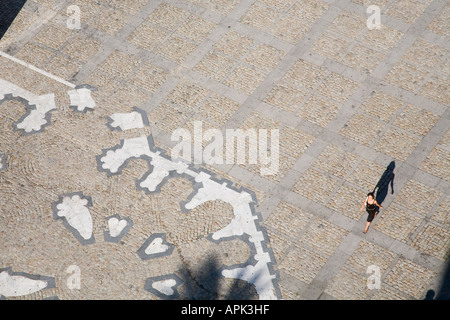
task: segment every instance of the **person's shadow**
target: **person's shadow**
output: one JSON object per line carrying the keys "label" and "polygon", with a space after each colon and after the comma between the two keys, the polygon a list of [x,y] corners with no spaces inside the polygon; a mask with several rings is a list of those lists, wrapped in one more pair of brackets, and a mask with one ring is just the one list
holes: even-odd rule
{"label": "person's shadow", "polygon": [[[392,161],[387,167],[385,171],[376,185],[373,190],[374,195],[375,193],[375,198],[377,202],[381,205],[386,198],[389,188],[389,184],[391,187],[391,194],[395,193],[394,192],[394,179],[395,175],[393,171],[394,171],[395,165],[395,161]],[[376,210],[379,210],[378,206]]]}

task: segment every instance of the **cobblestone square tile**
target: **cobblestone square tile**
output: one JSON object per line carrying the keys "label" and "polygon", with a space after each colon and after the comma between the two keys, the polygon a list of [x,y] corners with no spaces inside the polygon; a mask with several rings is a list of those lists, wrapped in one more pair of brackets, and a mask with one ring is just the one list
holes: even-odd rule
{"label": "cobblestone square tile", "polygon": [[339,184],[339,180],[317,170],[313,168],[309,168],[300,178],[295,184],[292,190],[314,201],[324,204],[328,198]]}
{"label": "cobblestone square tile", "polygon": [[427,97],[432,100],[436,101],[445,105],[450,105],[450,77],[436,74],[430,77],[419,92],[419,94]]}
{"label": "cobblestone square tile", "polygon": [[[109,97],[106,98],[105,102],[110,104],[111,108],[120,108],[120,106],[127,106],[129,109],[133,106],[137,106],[141,105],[148,99],[149,95],[147,91],[140,88],[136,86],[129,84],[124,84],[123,86]],[[119,112],[119,110],[116,111]]]}
{"label": "cobblestone square tile", "polygon": [[380,288],[373,293],[370,298],[372,300],[409,300],[409,298],[407,295],[403,294],[383,283]]}
{"label": "cobblestone square tile", "polygon": [[367,297],[370,291],[367,286],[367,276],[349,269],[350,268],[343,267],[335,276],[332,281],[328,285],[325,290],[325,292],[338,299],[363,300]]}
{"label": "cobblestone square tile", "polygon": [[366,146],[370,146],[373,141],[375,137],[379,136],[385,126],[383,123],[375,119],[367,117],[363,115],[356,113],[344,126],[339,132],[342,135]]}
{"label": "cobblestone square tile", "polygon": [[367,27],[366,20],[363,18],[352,13],[348,11],[343,11],[331,24],[328,28],[329,31],[332,31],[353,39],[357,39],[362,33],[366,31]]}
{"label": "cobblestone square tile", "polygon": [[419,38],[419,39],[415,41],[405,54],[403,55],[403,59],[413,64],[426,70],[434,69],[441,61],[447,55],[448,51],[441,47],[428,42]]}
{"label": "cobblestone square tile", "polygon": [[361,211],[361,205],[367,194],[367,192],[362,191],[359,189],[347,184],[343,184],[337,192],[335,196],[332,197],[326,206],[331,209],[335,210],[341,214],[354,220],[358,220],[367,213]]}
{"label": "cobblestone square tile", "polygon": [[181,37],[173,33],[169,38],[164,41],[154,52],[157,54],[177,63],[180,64],[197,48],[196,44],[183,37]]}
{"label": "cobblestone square tile", "polygon": [[387,9],[386,14],[393,17],[400,19],[410,24],[412,24],[425,10],[428,5],[424,3],[417,0],[400,0],[395,2]]}
{"label": "cobblestone square tile", "polygon": [[[266,165],[259,159],[256,164],[249,164],[247,170],[272,181],[278,183],[283,179],[289,171],[294,165],[296,161],[296,159],[288,155],[281,154],[275,155],[269,155],[274,159],[278,159],[278,167],[276,171],[272,173],[264,175],[262,169],[267,168],[271,165],[270,163]],[[247,163],[250,161],[248,160],[245,162]]]}
{"label": "cobblestone square tile", "polygon": [[297,43],[308,31],[310,29],[311,25],[310,21],[299,19],[288,14],[285,14],[274,24],[270,30],[270,34],[274,35],[276,37],[286,41],[293,44]]}
{"label": "cobblestone square tile", "polygon": [[414,180],[409,180],[405,186],[402,189],[399,195],[395,199],[395,203],[399,204],[399,205],[421,214],[425,216],[430,212],[441,195],[439,190],[433,188],[425,185],[424,184]]}
{"label": "cobblestone square tile", "polygon": [[140,48],[143,48],[147,50],[152,51],[160,44],[161,44],[168,34],[167,32],[159,28],[144,21],[144,22],[135,29],[128,39],[129,42]]}
{"label": "cobblestone square tile", "polygon": [[251,128],[256,130],[259,129],[265,129],[269,131],[273,129],[280,129],[281,125],[281,123],[278,119],[274,118],[268,116],[255,111],[250,114],[241,125],[241,129],[242,129],[246,130]]}
{"label": "cobblestone square tile", "polygon": [[61,55],[55,55],[49,62],[45,67],[46,70],[51,73],[60,75],[63,79],[70,79],[78,73],[81,67],[81,63]]}
{"label": "cobblestone square tile", "polygon": [[[214,123],[204,120],[206,119],[199,118],[197,113],[185,122],[182,128],[187,130],[191,135],[192,140],[191,140],[193,144],[197,144],[202,146],[202,150],[205,150],[205,147],[211,142],[203,138],[203,136],[197,136],[194,134],[195,122],[201,122],[202,130],[204,132],[211,129],[217,129],[217,128]],[[193,155],[188,155],[192,158],[188,159],[190,162],[194,162],[194,158],[195,154],[191,154]]]}
{"label": "cobblestone square tile", "polygon": [[402,161],[405,161],[411,153],[417,146],[422,139],[413,135],[395,128],[388,128],[386,132],[382,136],[379,141],[374,147],[375,150],[379,151],[395,158]]}
{"label": "cobblestone square tile", "polygon": [[[281,138],[282,129],[280,129],[280,123],[279,121],[260,114],[261,113],[254,112],[247,117],[240,127],[243,131],[254,130],[257,136],[260,129],[267,131],[268,140],[271,134],[271,130],[279,130],[280,140]],[[273,174],[265,175],[264,177],[273,181],[278,182],[284,177],[288,170],[292,168],[295,163],[296,159],[288,155],[277,153],[272,156],[271,152],[277,152],[271,149],[269,140],[269,144],[267,150],[270,155],[271,159],[277,159],[278,168]],[[251,152],[256,152],[257,146],[251,144],[251,142],[245,145],[245,165],[249,164],[247,170],[261,176],[262,174],[261,168],[267,168],[269,164],[264,164],[261,162],[261,158],[258,158],[256,164],[251,164],[249,156]],[[237,156],[235,153],[235,163],[237,163]]]}
{"label": "cobblestone square tile", "polygon": [[329,8],[329,4],[324,1],[318,0],[307,0],[303,1],[296,1],[292,7],[288,11],[288,13],[301,19],[305,19],[309,21],[314,22],[318,20]]}
{"label": "cobblestone square tile", "polygon": [[[302,90],[293,87],[286,84],[285,85],[277,84],[269,93],[264,101],[267,103],[289,112],[294,112],[305,99],[308,95],[308,93]],[[310,108],[304,108],[309,109]]]}
{"label": "cobblestone square tile", "polygon": [[422,252],[429,254],[438,258],[444,261],[449,258],[450,252],[450,230],[435,225],[431,223],[427,223],[424,227],[418,234],[417,236],[413,241],[411,245]]}
{"label": "cobblestone square tile", "polygon": [[311,90],[315,88],[320,82],[326,74],[326,69],[307,62],[300,59],[295,63],[285,75],[280,82],[280,84],[288,84],[302,88]]}
{"label": "cobblestone square tile", "polygon": [[154,25],[162,28],[168,31],[174,31],[190,14],[186,11],[165,2],[163,2],[147,17],[146,21]]}
{"label": "cobblestone square tile", "polygon": [[361,45],[357,44],[346,54],[342,60],[342,63],[356,70],[367,73],[371,73],[385,57],[385,54],[379,52]]}
{"label": "cobblestone square tile", "polygon": [[366,273],[368,266],[374,265],[380,268],[380,275],[383,276],[389,267],[396,257],[396,254],[380,246],[365,240],[362,240],[357,249],[353,253],[346,263],[346,265],[355,269],[361,272]]}
{"label": "cobblestone square tile", "polygon": [[447,196],[441,203],[436,210],[431,216],[431,219],[440,223],[445,227],[450,230],[450,216],[448,213],[448,209],[450,206],[450,196]]}
{"label": "cobblestone square tile", "polygon": [[385,210],[380,212],[374,220],[375,224],[373,228],[387,235],[404,243],[409,243],[414,233],[423,221],[423,218],[418,215],[412,214],[404,209],[397,205],[391,205]]}
{"label": "cobblestone square tile", "polygon": [[118,50],[113,51],[101,64],[99,64],[98,68],[103,71],[114,77],[122,79],[126,79],[140,63],[140,60],[135,57],[131,55]]}
{"label": "cobblestone square tile", "polygon": [[348,235],[348,231],[333,224],[325,220],[318,218],[310,223],[304,233],[301,234],[298,241],[305,246],[309,246],[322,253],[328,256],[331,256],[345,237]]}
{"label": "cobblestone square tile", "polygon": [[110,97],[120,85],[120,81],[112,76],[103,71],[96,69],[90,75],[86,80],[89,84],[97,88],[99,90],[92,92],[92,96],[96,98],[96,99]]}
{"label": "cobblestone square tile", "polygon": [[[385,167],[377,163],[364,159],[358,164],[358,165],[355,169],[346,180],[349,183],[351,183],[365,190],[365,195],[374,189],[383,173],[386,169]],[[360,201],[361,205],[364,200],[365,199],[361,199]]]}
{"label": "cobblestone square tile", "polygon": [[345,102],[357,89],[358,85],[355,81],[348,79],[336,73],[332,72],[323,82],[317,90],[325,96],[338,102]]}
{"label": "cobblestone square tile", "polygon": [[332,145],[327,145],[324,150],[316,159],[313,164],[314,167],[328,172],[331,174],[340,178],[344,178],[350,171],[354,166],[359,157],[359,156],[349,152],[346,152],[336,146]]}
{"label": "cobblestone square tile", "polygon": [[146,0],[111,0],[108,4],[127,13],[133,15],[137,13],[147,2]]}
{"label": "cobblestone square tile", "polygon": [[218,81],[222,81],[224,78],[232,69],[236,65],[236,61],[225,56],[219,52],[213,51],[207,55],[195,66],[193,70],[199,72],[204,75],[211,79],[217,80]]}
{"label": "cobblestone square tile", "polygon": [[229,13],[238,5],[240,1],[238,0],[187,0],[190,2],[197,4],[202,7],[215,11],[223,15],[227,15]]}
{"label": "cobblestone square tile", "polygon": [[214,45],[214,49],[238,60],[244,57],[243,56],[247,54],[254,45],[256,41],[251,38],[234,31],[229,31]]}
{"label": "cobblestone square tile", "polygon": [[210,91],[207,89],[188,80],[184,79],[170,92],[166,99],[169,102],[181,106],[187,110],[191,110],[192,111],[198,108],[200,104],[207,96]]}
{"label": "cobblestone square tile", "polygon": [[382,24],[381,29],[373,29],[368,31],[361,40],[361,42],[369,46],[369,47],[376,48],[383,51],[387,51],[393,49],[398,42],[404,35],[404,33],[392,27],[388,26]]}
{"label": "cobblestone square tile", "polygon": [[450,4],[447,4],[444,8],[433,20],[428,26],[427,29],[435,33],[443,36],[450,37]]}
{"label": "cobblestone square tile", "polygon": [[189,119],[193,116],[193,114],[184,110],[179,107],[168,104],[161,104],[149,114],[149,122],[153,125],[167,133],[171,134],[174,130],[183,127],[184,122]]}
{"label": "cobblestone square tile", "polygon": [[419,89],[426,77],[429,72],[421,70],[407,62],[402,61],[395,65],[385,77],[386,81],[392,84],[400,87],[411,92],[414,92]]}
{"label": "cobblestone square tile", "polygon": [[389,122],[392,118],[403,105],[403,101],[402,101],[382,92],[374,92],[365,100],[361,107],[361,110],[368,114],[384,121]]}
{"label": "cobblestone square tile", "polygon": [[34,38],[34,40],[51,48],[57,50],[61,48],[71,37],[75,32],[61,25],[53,23],[50,23],[43,26],[42,28]]}
{"label": "cobblestone square tile", "polygon": [[276,9],[281,12],[284,12],[295,3],[296,0],[259,0],[260,2],[272,7]]}
{"label": "cobblestone square tile", "polygon": [[239,108],[239,103],[213,92],[206,100],[204,104],[200,107],[198,113],[201,117],[206,119],[211,120],[220,126],[223,126]]}
{"label": "cobblestone square tile", "polygon": [[192,14],[185,20],[185,22],[177,29],[176,33],[182,37],[186,37],[195,42],[199,43],[205,40],[206,38],[212,31],[217,25],[211,22],[207,21],[196,15]]}
{"label": "cobblestone square tile", "polygon": [[406,130],[415,134],[425,136],[438,120],[439,116],[429,111],[416,107],[412,105],[408,104],[397,116],[393,123],[393,125],[402,129]]}
{"label": "cobblestone square tile", "polygon": [[62,52],[66,54],[70,57],[84,63],[88,62],[91,57],[101,49],[102,45],[101,41],[93,39],[95,38],[82,35],[78,35],[70,40],[68,44],[63,48]]}
{"label": "cobblestone square tile", "polygon": [[223,82],[224,84],[237,90],[239,90],[249,95],[251,95],[256,88],[264,81],[265,75],[256,69],[247,67],[243,65],[238,65]]}
{"label": "cobblestone square tile", "polygon": [[306,227],[309,221],[313,218],[312,214],[308,213],[303,210],[288,203],[282,201],[277,207],[271,214],[267,220],[263,223],[271,230],[289,238],[296,238],[300,232],[302,230]]}
{"label": "cobblestone square tile", "polygon": [[339,61],[345,54],[350,46],[351,41],[344,37],[335,34],[331,32],[325,31],[327,32],[322,33],[319,37],[310,48],[309,51],[316,53],[335,61]]}
{"label": "cobblestone square tile", "polygon": [[279,130],[280,146],[280,151],[285,154],[289,155],[295,158],[299,158],[311,144],[314,141],[315,137],[299,129],[294,128],[286,126],[284,126]]}
{"label": "cobblestone square tile", "polygon": [[54,51],[34,42],[29,42],[18,51],[15,56],[17,58],[25,61],[33,65],[38,67],[42,67],[50,58],[50,57],[54,55]]}
{"label": "cobblestone square tile", "polygon": [[162,69],[149,63],[143,63],[139,68],[136,73],[133,74],[129,80],[129,83],[140,87],[150,92],[153,93],[167,80],[168,76],[168,72]]}
{"label": "cobblestone square tile", "polygon": [[298,116],[313,123],[322,127],[326,127],[330,121],[334,118],[340,109],[340,105],[323,98],[316,95],[311,95],[308,100],[298,107],[296,114]]}
{"label": "cobblestone square tile", "polygon": [[446,76],[450,76],[450,54],[441,64],[438,69],[439,69],[438,71],[446,75]]}
{"label": "cobblestone square tile", "polygon": [[434,272],[413,262],[401,257],[394,267],[388,274],[385,279],[385,282],[394,288],[406,293],[416,299],[420,299],[427,285],[435,275]]}
{"label": "cobblestone square tile", "polygon": [[279,269],[283,271],[297,279],[301,280],[309,285],[312,281],[325,264],[327,259],[323,256],[318,254],[311,250],[298,245],[295,245],[287,254],[285,258],[281,262],[279,265]]}
{"label": "cobblestone square tile", "polygon": [[117,33],[121,28],[125,26],[126,22],[130,19],[130,15],[123,12],[123,11],[113,8],[104,6],[101,10],[100,13],[96,15],[96,19],[90,22],[90,26],[96,29],[104,32],[108,34],[113,35]]}
{"label": "cobblestone square tile", "polygon": [[450,129],[446,131],[446,132],[442,137],[439,142],[438,145],[445,149],[449,150],[450,148]]}
{"label": "cobblestone square tile", "polygon": [[271,72],[279,63],[282,60],[286,53],[271,46],[263,44],[258,44],[258,46],[251,51],[244,59],[247,64],[251,65],[264,72],[267,73]]}
{"label": "cobblestone square tile", "polygon": [[256,1],[242,17],[240,20],[243,23],[251,26],[255,28],[255,29],[264,30],[268,29],[276,20],[280,15],[277,10],[271,8],[265,5],[258,1]]}

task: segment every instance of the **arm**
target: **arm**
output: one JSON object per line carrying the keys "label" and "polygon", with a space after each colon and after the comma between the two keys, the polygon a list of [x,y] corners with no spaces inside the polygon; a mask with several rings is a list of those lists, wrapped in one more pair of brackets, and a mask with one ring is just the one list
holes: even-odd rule
{"label": "arm", "polygon": [[362,211],[363,211],[366,201],[367,201],[367,197],[366,197],[362,205],[361,210]]}
{"label": "arm", "polygon": [[375,199],[375,203],[380,209],[384,208],[379,204],[378,203]]}

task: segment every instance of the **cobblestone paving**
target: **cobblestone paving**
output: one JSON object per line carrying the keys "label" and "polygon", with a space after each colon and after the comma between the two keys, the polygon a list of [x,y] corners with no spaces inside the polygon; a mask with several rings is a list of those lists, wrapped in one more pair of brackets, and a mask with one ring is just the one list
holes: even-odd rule
{"label": "cobblestone paving", "polygon": [[[444,0],[95,0],[28,0],[0,41],[0,287],[0,298],[13,299],[226,299],[420,299],[440,291],[450,251],[450,18],[450,1]],[[250,150],[245,163],[193,164],[183,168],[165,160],[177,146],[170,138],[175,129],[185,128],[203,148],[209,144],[194,135],[199,120],[204,134],[208,129],[279,130],[279,149],[267,148],[277,154],[279,167],[275,174],[263,175],[261,162],[249,164]],[[360,210],[366,193],[374,190],[383,207],[372,223],[368,233],[363,235],[367,214]],[[381,13],[381,29],[368,29],[368,6],[377,5]],[[70,28],[75,9],[79,9],[80,28]],[[250,219],[240,220],[247,204]],[[148,187],[157,180],[156,189]]]}

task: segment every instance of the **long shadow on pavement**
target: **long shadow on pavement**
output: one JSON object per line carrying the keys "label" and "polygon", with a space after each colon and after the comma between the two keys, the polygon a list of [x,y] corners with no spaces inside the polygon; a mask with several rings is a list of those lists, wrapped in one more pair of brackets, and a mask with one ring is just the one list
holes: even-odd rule
{"label": "long shadow on pavement", "polygon": [[439,290],[437,294],[434,290],[429,290],[426,295],[425,300],[450,300],[450,258],[448,258],[446,264],[445,273],[440,284],[440,288],[437,290]]}
{"label": "long shadow on pavement", "polygon": [[387,167],[383,174],[377,183],[373,190],[374,195],[375,193],[375,198],[378,203],[381,204],[383,203],[387,196],[389,188],[389,184],[391,187],[391,194],[395,193],[394,192],[394,180],[395,176],[394,172],[395,166],[395,161],[392,161]]}
{"label": "long shadow on pavement", "polygon": [[258,299],[258,295],[254,286],[246,281],[234,279],[231,288],[226,292],[220,288],[220,282],[224,279],[218,264],[218,258],[211,254],[200,267],[193,270],[183,267],[180,271],[185,289],[185,293],[179,298],[186,300],[253,300]]}

